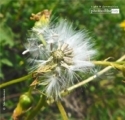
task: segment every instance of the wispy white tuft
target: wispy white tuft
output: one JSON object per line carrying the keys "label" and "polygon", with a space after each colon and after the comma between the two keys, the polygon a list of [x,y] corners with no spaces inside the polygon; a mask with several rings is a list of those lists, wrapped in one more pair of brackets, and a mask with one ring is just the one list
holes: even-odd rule
{"label": "wispy white tuft", "polygon": [[[76,72],[82,72],[84,75],[89,69],[89,71],[93,68],[94,64],[91,62],[91,58],[95,55],[95,50],[92,49],[93,44],[91,43],[90,42],[91,38],[89,37],[88,36],[86,31],[85,30],[76,32],[72,27],[72,24],[70,24],[64,20],[63,20],[58,23],[58,24],[49,26],[44,28],[34,28],[32,31],[31,36],[28,40],[28,45],[26,46],[26,50],[22,53],[24,54],[29,53],[27,52],[31,53],[32,59],[35,57],[34,63],[35,61],[36,65],[31,67],[36,69],[36,72],[38,69],[48,65],[52,66],[53,64],[57,64],[56,65],[53,69],[49,71],[49,75],[48,73],[41,74],[46,78],[45,80],[41,80],[41,84],[42,84],[46,85],[45,89],[45,93],[46,93],[48,97],[52,97],[57,100],[60,96],[60,92],[68,87],[74,83],[74,77],[78,78],[78,76]],[[46,40],[46,45],[42,45],[42,39]],[[35,38],[33,36],[34,34]]]}

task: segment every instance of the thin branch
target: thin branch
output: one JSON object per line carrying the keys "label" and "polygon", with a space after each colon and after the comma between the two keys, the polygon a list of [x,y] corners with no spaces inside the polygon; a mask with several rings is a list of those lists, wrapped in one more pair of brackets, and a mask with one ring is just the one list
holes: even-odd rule
{"label": "thin branch", "polygon": [[[68,91],[69,92],[87,83],[94,80],[97,76],[95,75],[88,78],[89,79],[83,80],[83,81],[76,84],[72,86],[67,89]],[[98,74],[98,76],[104,75],[103,74],[108,71],[112,68],[113,68],[113,66],[109,66],[105,68],[96,74]],[[125,59],[125,55],[123,56],[119,59],[118,58],[117,62],[121,61]],[[62,94],[64,93],[63,91]]]}
{"label": "thin branch", "polygon": [[23,76],[23,77],[12,80],[8,81],[10,82],[2,83],[0,86],[0,88],[3,88],[7,86],[21,82],[27,80],[29,78],[31,78],[32,74],[27,74],[29,75]]}
{"label": "thin branch", "polygon": [[64,108],[61,102],[62,101],[58,101],[56,102],[59,110],[62,116],[63,120],[68,120],[68,117]]}
{"label": "thin branch", "polygon": [[125,64],[125,61],[120,62],[122,63],[118,62],[114,62],[104,61],[92,61],[94,64],[99,65],[107,66],[114,65]]}
{"label": "thin branch", "polygon": [[46,99],[47,98],[43,95],[41,95],[39,100],[37,104],[32,110],[29,115],[24,119],[27,120],[32,120],[40,111],[42,107],[46,105],[45,101]]}

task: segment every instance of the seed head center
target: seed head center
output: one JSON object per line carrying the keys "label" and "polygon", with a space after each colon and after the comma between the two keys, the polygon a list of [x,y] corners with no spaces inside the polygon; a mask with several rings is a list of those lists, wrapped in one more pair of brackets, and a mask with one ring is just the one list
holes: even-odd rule
{"label": "seed head center", "polygon": [[62,50],[57,50],[53,52],[52,55],[56,63],[57,62],[61,62],[59,61],[63,60],[64,54]]}

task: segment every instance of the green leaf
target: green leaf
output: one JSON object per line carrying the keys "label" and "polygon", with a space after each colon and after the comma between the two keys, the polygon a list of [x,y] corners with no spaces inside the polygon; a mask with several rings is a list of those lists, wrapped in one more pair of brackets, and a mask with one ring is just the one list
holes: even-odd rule
{"label": "green leaf", "polygon": [[11,62],[7,59],[5,58],[1,60],[1,64],[2,63],[11,67],[13,66],[12,62]]}
{"label": "green leaf", "polygon": [[11,29],[12,28],[7,27],[9,26],[4,25],[3,21],[0,25],[0,43],[3,45],[9,45],[11,48],[14,44],[14,40],[13,42],[14,36],[14,35]]}

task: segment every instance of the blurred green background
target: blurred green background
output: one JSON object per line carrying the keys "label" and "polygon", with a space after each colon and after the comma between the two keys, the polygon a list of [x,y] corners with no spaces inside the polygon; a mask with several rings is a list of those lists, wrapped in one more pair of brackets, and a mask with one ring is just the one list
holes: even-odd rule
{"label": "blurred green background", "polygon": [[[57,19],[62,18],[66,19],[73,23],[74,28],[78,30],[87,29],[92,37],[92,44],[94,41],[95,45],[94,47],[98,52],[95,58],[97,60],[103,60],[109,57],[113,57],[112,60],[116,60],[125,54],[125,30],[118,25],[125,19],[125,0],[62,0],[1,0],[0,3],[0,69],[0,83],[9,81],[9,80],[18,78],[27,74],[27,63],[26,61],[29,56],[22,55],[22,51],[24,51],[24,46],[26,39],[28,30],[32,29],[34,22],[29,19],[32,13],[37,13],[42,10],[47,9],[52,10],[52,16]],[[125,120],[125,83],[121,82],[125,79],[122,74],[117,70],[111,70],[104,75],[93,82],[89,83],[85,88],[84,86],[74,91],[73,93],[66,97],[63,101],[64,106],[69,116],[70,120]],[[1,106],[1,120],[11,120],[10,116],[11,117],[13,110],[16,106],[20,94],[27,90],[29,85],[32,81],[28,80],[27,81],[7,87],[1,90],[1,100],[0,98]],[[61,120],[61,117],[57,108],[54,104],[43,111],[42,110],[34,120]],[[100,14],[102,13],[94,14],[90,14],[90,9],[95,6],[117,6],[120,10],[120,14]],[[6,105],[5,109],[3,109],[3,103],[2,94],[5,90],[6,101],[5,99]],[[99,67],[96,70],[98,71],[103,68]],[[35,97],[38,99],[38,96]]]}

